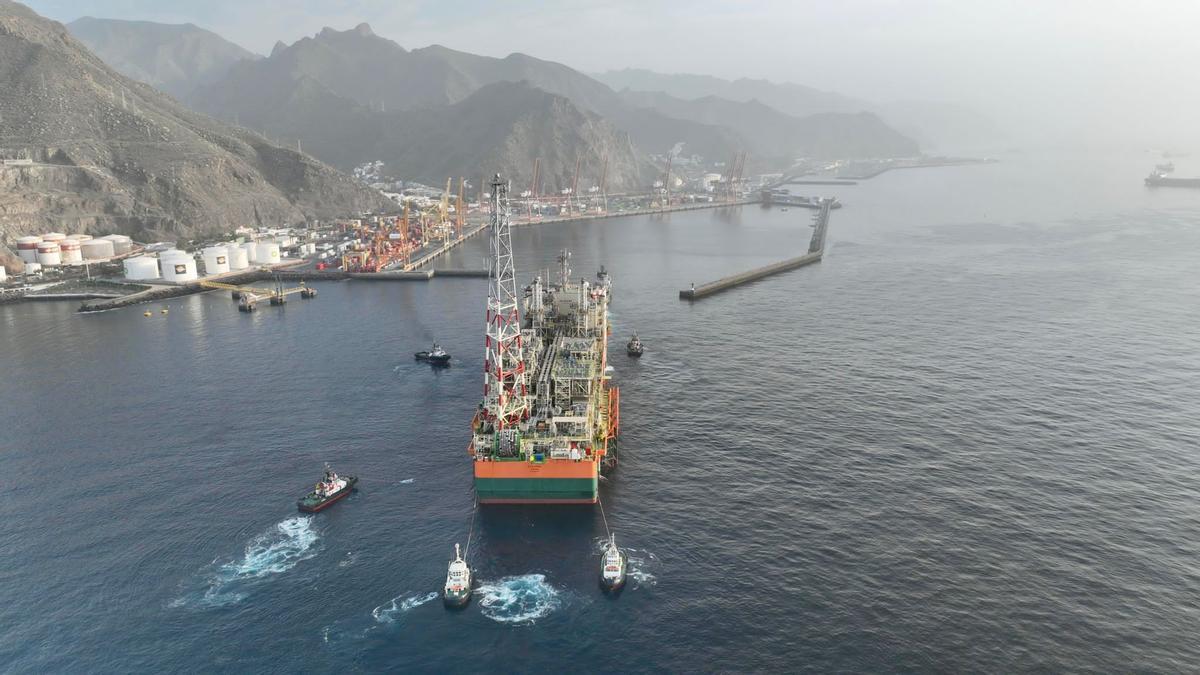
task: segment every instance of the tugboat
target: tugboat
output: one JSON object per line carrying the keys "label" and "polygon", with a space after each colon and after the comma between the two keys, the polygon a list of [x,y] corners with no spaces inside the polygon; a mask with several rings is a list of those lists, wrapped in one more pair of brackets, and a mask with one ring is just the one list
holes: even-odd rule
{"label": "tugboat", "polygon": [[644,347],[637,334],[635,333],[626,346],[628,356],[633,357],[640,357],[644,351]]}
{"label": "tugboat", "polygon": [[602,565],[600,577],[600,584],[606,591],[614,593],[620,590],[625,585],[627,568],[627,554],[615,545],[615,534],[611,534],[602,558]]}
{"label": "tugboat", "polygon": [[435,342],[431,350],[416,352],[414,356],[417,361],[425,361],[435,365],[448,365],[451,358],[451,356],[447,353]]}
{"label": "tugboat", "polygon": [[301,512],[312,513],[320,511],[353,492],[358,479],[354,476],[339,476],[326,464],[324,479],[316,484],[314,490],[296,502]]}
{"label": "tugboat", "polygon": [[465,606],[469,601],[471,594],[471,572],[466,562],[461,556],[459,545],[455,544],[455,559],[449,563],[448,572],[444,589],[444,605],[449,608],[460,608]]}

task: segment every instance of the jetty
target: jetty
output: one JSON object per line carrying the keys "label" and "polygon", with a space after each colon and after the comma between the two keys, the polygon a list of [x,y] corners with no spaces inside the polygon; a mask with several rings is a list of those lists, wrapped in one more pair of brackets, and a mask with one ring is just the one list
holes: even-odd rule
{"label": "jetty", "polygon": [[814,216],[815,224],[807,253],[795,258],[788,259],[687,289],[679,291],[680,299],[694,301],[740,285],[818,262],[822,260],[830,214],[835,200],[828,198],[821,200],[821,207]]}

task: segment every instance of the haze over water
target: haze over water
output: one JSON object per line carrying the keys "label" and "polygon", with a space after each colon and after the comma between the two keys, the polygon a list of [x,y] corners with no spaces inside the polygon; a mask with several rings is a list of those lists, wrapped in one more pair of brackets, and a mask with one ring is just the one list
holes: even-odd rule
{"label": "haze over water", "polygon": [[[465,612],[447,613],[436,598],[454,542],[466,543],[473,497],[466,448],[469,418],[480,394],[484,279],[321,284],[319,298],[242,316],[222,292],[173,300],[168,314],[143,318],[139,309],[79,317],[72,303],[0,306],[0,477],[0,583],[1,663],[18,672],[121,672],[154,670],[329,671],[416,668],[444,670],[853,670],[1185,670],[1200,661],[1200,506],[1200,412],[1196,254],[1200,247],[1200,192],[1144,189],[1154,156],[1011,156],[995,165],[893,172],[837,192],[847,206],[834,213],[825,261],[689,305],[676,299],[678,289],[798,253],[807,247],[809,212],[754,207],[517,229],[514,239],[521,282],[570,247],[575,273],[591,278],[602,263],[615,278],[613,366],[622,401],[621,466],[601,491],[606,517],[630,551],[637,578],[614,600],[599,593],[596,540],[605,532],[599,508],[487,508],[475,523],[470,558],[482,587]],[[301,518],[293,505],[328,461],[364,478],[358,493],[323,514]],[[436,338],[455,357],[453,368],[432,372],[410,356]],[[479,238],[445,265],[481,267],[485,241]],[[627,361],[619,345],[636,329],[648,346],[642,361]],[[834,188],[800,186],[801,194],[830,194]]]}

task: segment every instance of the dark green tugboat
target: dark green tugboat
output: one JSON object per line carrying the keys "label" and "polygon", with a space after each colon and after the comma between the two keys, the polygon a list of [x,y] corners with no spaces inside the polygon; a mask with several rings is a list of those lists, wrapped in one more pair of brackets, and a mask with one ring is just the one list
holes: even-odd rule
{"label": "dark green tugboat", "polygon": [[354,476],[339,476],[326,464],[325,475],[321,482],[317,483],[313,491],[302,498],[297,502],[300,512],[313,513],[320,511],[353,492],[358,479]]}

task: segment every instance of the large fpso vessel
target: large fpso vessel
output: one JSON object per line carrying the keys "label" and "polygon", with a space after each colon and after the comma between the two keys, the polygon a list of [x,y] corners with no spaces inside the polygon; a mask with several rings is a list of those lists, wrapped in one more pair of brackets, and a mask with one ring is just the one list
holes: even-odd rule
{"label": "large fpso vessel", "polygon": [[[559,255],[558,279],[553,283],[538,277],[518,296],[512,253],[506,185],[497,174],[491,182],[491,268],[487,316],[484,396],[472,423],[472,440],[468,448],[474,464],[474,484],[479,503],[544,504],[596,503],[600,467],[612,458],[610,444],[618,430],[619,391],[608,387],[607,346],[609,331],[607,310],[612,286],[606,273],[594,283],[571,277],[568,252]],[[518,306],[523,304],[524,322]]]}

